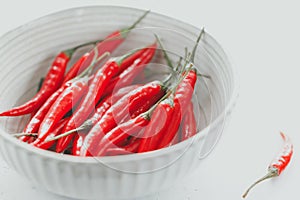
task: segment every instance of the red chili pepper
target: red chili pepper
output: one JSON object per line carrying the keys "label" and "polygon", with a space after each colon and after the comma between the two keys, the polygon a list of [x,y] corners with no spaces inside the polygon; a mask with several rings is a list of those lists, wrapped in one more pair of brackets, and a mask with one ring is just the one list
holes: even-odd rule
{"label": "red chili pepper", "polygon": [[284,142],[283,150],[282,151],[271,163],[268,168],[268,174],[263,177],[250,186],[247,190],[243,195],[242,197],[245,198],[251,189],[259,183],[267,179],[279,176],[285,169],[290,162],[291,158],[293,154],[293,145],[291,142],[291,141],[288,136],[281,132],[281,136]]}
{"label": "red chili pepper", "polygon": [[[87,127],[92,127],[95,123],[101,119],[101,118],[105,113],[111,106],[113,104],[122,97],[126,94],[135,89],[139,86],[137,85],[134,85],[123,88],[108,97],[101,102],[96,109],[96,111],[91,118],[81,125],[80,127],[73,130],[74,133],[78,131],[87,129]],[[62,137],[58,140],[56,152],[63,152],[64,150],[68,145],[71,141],[74,135],[75,134],[68,134],[67,136],[63,137]],[[63,133],[68,133],[67,129],[68,127],[66,126],[63,131]]]}
{"label": "red chili pepper", "polygon": [[[64,83],[61,87],[50,96],[43,105],[35,114],[31,119],[25,128],[23,132],[26,133],[35,133],[38,131],[41,124],[49,110],[54,103],[57,99],[67,88],[71,87],[72,83],[72,81],[67,81],[69,82]],[[89,75],[88,74],[92,69],[93,65],[91,67],[84,72],[77,77]],[[25,142],[30,140],[33,138],[29,136],[25,136],[20,138],[20,140],[25,141]],[[105,54],[100,58],[102,58],[107,55]]]}
{"label": "red chili pepper", "polygon": [[[131,26],[125,29],[119,30],[116,31],[108,35],[105,39],[98,43],[96,48],[98,49],[98,55],[102,55],[103,53],[108,52],[112,53],[120,44],[122,44],[125,39],[132,29],[134,29],[139,22],[144,18],[145,18],[149,11],[146,11],[142,16],[137,19]],[[84,55],[83,57],[79,59],[76,63],[71,69],[66,76],[65,81],[65,83],[68,79],[70,80],[71,79],[84,70],[90,65],[95,53],[94,50],[92,50]],[[132,60],[128,59],[129,60],[125,59],[123,64],[128,66],[130,65]]]}
{"label": "red chili pepper", "polygon": [[72,155],[76,156],[80,156],[80,151],[83,144],[84,139],[86,135],[86,133],[82,133],[80,132],[77,134],[75,134],[72,147]]}
{"label": "red chili pepper", "polygon": [[[131,84],[136,76],[138,76],[152,59],[155,53],[157,46],[156,42],[154,44],[142,49],[135,53],[135,54],[139,55],[134,57],[135,58],[129,57],[129,58],[135,62],[131,62],[131,66],[127,65],[127,66],[130,66],[128,68],[122,67],[126,69],[125,70],[117,76],[111,80],[110,84],[109,85],[106,89],[104,93],[106,95],[112,93],[113,91]],[[122,66],[124,65],[123,61]]]}
{"label": "red chili pepper", "polygon": [[185,111],[181,125],[181,136],[180,141],[183,141],[193,136],[197,133],[197,125],[194,113],[193,107],[193,103],[191,101],[188,106],[186,111]]}
{"label": "red chili pepper", "polygon": [[[186,94],[185,98],[191,99],[193,93],[193,89],[197,78],[197,76],[194,76],[195,72],[196,71],[193,70],[186,72],[188,74],[181,80],[180,80],[176,89],[174,100],[174,108],[171,103],[164,103],[164,101],[158,104],[158,107],[154,110],[153,115],[151,118],[154,117],[147,128],[145,129],[144,136],[148,138],[142,140],[138,152],[150,151],[155,149],[164,147],[170,144],[179,127],[181,119],[181,109],[180,104],[185,105],[188,101],[181,96]],[[126,134],[119,131],[114,133],[109,132],[107,135],[111,134],[113,136],[108,136],[109,140],[116,144],[122,140],[123,140]],[[97,149],[95,155],[99,156],[104,155],[105,150],[111,146],[102,147],[104,146],[100,144],[98,148],[100,152],[99,154]],[[155,134],[155,136],[150,137],[150,134]],[[165,111],[165,120],[162,119],[164,115]],[[158,142],[161,137],[161,141],[159,144]],[[168,125],[172,123],[172,127]],[[167,98],[166,102],[170,101]],[[117,126],[114,130],[119,128]],[[105,141],[106,136],[105,134],[104,139]],[[114,139],[116,138],[122,138],[120,139]],[[91,151],[93,155],[94,152]],[[192,92],[189,91],[192,90]]]}
{"label": "red chili pepper", "polygon": [[81,57],[77,61],[70,69],[65,76],[64,79],[63,83],[65,83],[77,76],[77,75],[81,73],[78,71],[82,70],[81,71],[84,69],[81,69],[82,64],[86,61],[90,54],[88,53],[85,54]]}
{"label": "red chili pepper", "polygon": [[110,148],[106,150],[106,152],[105,156],[112,156],[123,155],[127,155],[132,153],[134,152],[127,151],[127,150],[123,148],[113,147],[114,148]]}
{"label": "red chili pepper", "polygon": [[[193,66],[191,63],[188,63],[188,70],[184,73],[182,77],[171,91],[169,92],[174,93],[174,106],[168,116],[168,122],[169,123],[165,124],[164,130],[157,131],[157,126],[159,125],[155,124],[148,126],[149,131],[145,130],[145,136],[149,138],[143,139],[141,144],[139,148],[139,152],[141,152],[153,150],[163,148],[170,145],[176,135],[177,132],[180,125],[182,114],[181,108],[186,108],[192,96],[197,78],[197,74],[195,70],[190,68]],[[196,44],[193,50],[192,56],[189,58],[193,62],[197,46],[203,34],[203,31],[201,31]],[[172,65],[164,49],[163,51],[166,59],[169,63],[169,66],[172,67]],[[155,136],[148,137],[148,133],[152,134],[158,132]],[[157,116],[157,120],[153,121],[159,121],[159,113]],[[157,38],[160,43],[161,47],[162,45],[158,37]],[[171,126],[168,124],[172,124]],[[155,123],[161,123],[157,122]]]}
{"label": "red chili pepper", "polygon": [[24,104],[20,106],[16,107],[4,112],[0,113],[0,116],[18,116],[28,114],[34,112],[41,107],[43,103],[60,87],[63,81],[64,77],[64,75],[67,65],[73,54],[77,49],[83,46],[92,44],[91,43],[90,41],[89,43],[80,45],[76,47],[69,49],[58,54],[54,60],[44,80],[40,90],[39,91],[33,98]]}
{"label": "red chili pepper", "polygon": [[125,155],[133,153],[136,153],[138,148],[140,144],[140,140],[139,139],[135,139],[137,140],[134,140],[134,142],[123,147],[113,147],[106,150],[106,154],[104,155],[108,156]]}
{"label": "red chili pepper", "polygon": [[[66,88],[70,87],[71,83],[72,82],[67,82],[59,89],[51,95],[43,105],[31,119],[24,129],[23,133],[37,133],[40,126],[40,125],[44,119],[50,108],[60,95]],[[19,139],[25,142],[28,141],[28,140],[33,137],[27,136],[24,136]]]}
{"label": "red chili pepper", "polygon": [[176,100],[177,98],[179,105],[180,103],[181,108],[185,109],[188,105],[191,100],[194,90],[195,85],[197,80],[197,73],[195,68],[191,69],[182,81],[178,86],[176,90],[174,99]]}
{"label": "red chili pepper", "polygon": [[146,128],[143,134],[143,139],[142,137],[141,142],[138,151],[140,153],[155,150],[159,141],[166,134],[166,130],[169,127],[173,126],[172,119],[174,109],[173,100],[170,99],[172,98],[168,98],[158,104],[153,113],[151,117],[149,125]]}
{"label": "red chili pepper", "polygon": [[[37,92],[36,92],[37,94],[40,90],[42,86],[44,81],[44,77],[42,77],[39,82],[38,85]],[[30,113],[30,119],[36,114],[37,110],[33,111],[35,112]]]}
{"label": "red chili pepper", "polygon": [[122,65],[120,67],[119,71],[114,78],[118,77],[121,74],[129,67],[133,65],[136,62],[140,62],[142,56],[143,58],[146,51],[147,53],[149,47],[143,47],[145,48],[137,49],[133,50],[130,54],[132,55],[126,57],[126,54],[124,60],[122,61]]}
{"label": "red chili pepper", "polygon": [[45,140],[46,137],[50,134],[57,122],[61,120],[66,113],[72,109],[72,106],[76,104],[86,92],[88,87],[87,82],[88,84],[88,77],[85,77],[72,81],[71,85],[62,92],[57,99],[53,104],[49,110],[40,126],[38,133],[39,133],[39,136],[37,140]]}
{"label": "red chili pepper", "polygon": [[[132,85],[120,89],[108,96],[103,100],[101,101],[97,107],[96,111],[92,117],[83,124],[93,124],[89,126],[95,125],[94,124],[98,121],[99,121],[110,107],[118,101],[124,96],[131,92],[131,91],[135,90],[139,87],[141,87],[141,85]],[[91,122],[87,122],[90,120],[91,120]],[[84,128],[83,130],[85,130]]]}
{"label": "red chili pepper", "polygon": [[173,125],[167,127],[167,128],[163,137],[160,138],[162,139],[155,144],[157,144],[156,148],[159,149],[169,146],[172,141],[176,135],[177,132],[179,128],[180,122],[182,118],[181,112],[181,108],[176,99],[174,101],[174,111],[172,114],[171,122],[169,122]]}
{"label": "red chili pepper", "polygon": [[72,108],[81,98],[85,93],[87,91],[89,78],[88,76],[92,70],[94,66],[99,60],[104,58],[108,54],[104,54],[96,60],[96,55],[91,65],[83,72],[78,77],[67,82],[64,86],[66,86],[56,99],[45,116],[39,127],[37,142],[45,140],[51,132],[56,123],[62,119]]}
{"label": "red chili pepper", "polygon": [[144,101],[152,96],[158,95],[159,94],[163,95],[164,89],[161,84],[161,83],[157,81],[152,82],[138,88],[122,98],[108,110],[105,114],[93,127],[90,131],[85,139],[84,143],[86,148],[82,149],[81,155],[88,155],[88,152],[94,152],[98,145],[102,137],[102,133],[107,133],[116,126],[118,122],[121,122],[124,117],[128,114],[128,110],[133,109],[138,109],[137,105],[142,98]]}
{"label": "red chili pepper", "polygon": [[95,152],[91,152],[90,151],[91,155],[98,156],[102,156],[106,154],[107,149],[112,147],[116,145],[117,146],[121,144],[129,137],[132,136],[137,136],[138,133],[148,124],[149,120],[148,116],[146,115],[141,115],[137,117],[119,125],[107,133],[103,132],[97,133],[102,135],[102,138],[98,144],[97,150]]}
{"label": "red chili pepper", "polygon": [[61,52],[55,59],[46,77],[42,87],[40,91],[29,101],[22,105],[1,113],[0,116],[18,116],[28,114],[38,109],[53,92],[57,90],[57,88],[61,85],[64,75],[65,70],[70,58],[70,55],[68,55],[64,52]]}
{"label": "red chili pepper", "polygon": [[172,126],[168,126],[170,127],[166,130],[166,133],[160,142],[157,148],[163,148],[169,146],[171,142],[175,136],[179,127],[182,117],[183,109],[187,108],[188,105],[191,99],[193,94],[194,88],[197,78],[197,74],[195,69],[191,69],[190,71],[184,73],[187,73],[186,75],[184,74],[184,78],[178,86],[174,95],[174,110],[172,122]]}
{"label": "red chili pepper", "polygon": [[[75,46],[75,48],[62,52],[56,57],[46,77],[42,87],[39,93],[35,95],[33,99],[24,104],[20,106],[4,112],[0,114],[0,116],[18,116],[31,113],[38,109],[43,103],[62,83],[64,79],[64,74],[68,63],[75,50],[79,48]],[[149,12],[148,10],[130,27],[122,30],[116,31],[109,35],[104,41],[99,43],[97,46],[98,51],[98,55],[102,55],[105,52],[110,52],[114,50],[118,46],[122,43],[128,34]],[[95,53],[94,49],[89,55],[87,59],[82,64],[79,68],[83,70],[91,64],[93,58],[94,58]],[[81,48],[84,45],[80,45]]]}
{"label": "red chili pepper", "polygon": [[[65,128],[66,133],[67,132],[74,129],[78,126],[79,126],[86,120],[93,110],[100,99],[102,95],[104,90],[108,84],[111,78],[117,73],[119,65],[114,61],[109,61],[101,68],[97,71],[91,84],[88,88],[88,90],[86,94],[78,107],[78,108],[73,114],[70,119]],[[58,145],[56,149],[57,153],[65,150],[62,146]]]}
{"label": "red chili pepper", "polygon": [[155,95],[151,97],[149,97],[149,99],[142,101],[141,100],[138,104],[137,102],[136,105],[134,108],[130,108],[129,113],[130,111],[130,118],[134,118],[141,114],[142,113],[150,109],[162,96],[162,94],[157,94],[159,95]]}
{"label": "red chili pepper", "polygon": [[[111,59],[104,64],[104,66],[97,71],[90,85],[87,93],[83,99],[78,107],[78,108],[73,114],[71,118],[66,126],[65,131],[68,132],[71,130],[75,129],[83,123],[89,116],[93,111],[94,110],[97,103],[100,99],[102,96],[112,77],[117,74],[119,70],[119,66],[120,66],[125,57],[123,55],[122,57],[116,58]],[[64,148],[59,145],[57,147],[57,151],[59,152]],[[60,142],[63,143],[65,142]]]}
{"label": "red chili pepper", "polygon": [[[112,104],[114,103],[121,98],[121,94],[122,96],[124,95],[130,91],[135,89],[139,86],[138,85],[134,85],[132,86],[128,86],[124,88],[122,88],[116,92],[112,99],[109,96],[107,100],[106,99],[103,103],[104,108],[99,107],[100,109],[101,110],[105,110],[106,109],[106,105],[110,104],[110,99]],[[76,156],[80,156],[80,150],[83,144],[83,141],[86,135],[87,134],[79,134],[81,133],[77,134],[76,135],[73,142],[73,149],[72,154]],[[136,152],[138,147],[140,143],[140,139],[138,138],[132,138],[128,143],[127,141],[124,148],[121,148],[125,151],[132,152],[132,153]],[[100,110],[99,113],[97,111],[95,114],[90,120],[86,121],[88,123],[83,123],[86,124],[93,124],[99,120],[98,117],[102,117],[104,113]],[[116,153],[122,151],[121,149],[111,149],[111,151]],[[79,127],[77,131],[85,129],[84,125],[82,129]],[[142,136],[142,133],[138,134]],[[88,122],[91,120],[91,123]],[[139,111],[142,112],[142,110]]]}
{"label": "red chili pepper", "polygon": [[[128,106],[129,115],[125,116],[128,117],[128,118],[123,118],[124,121],[124,119],[128,119],[130,118],[129,117],[133,118],[147,111],[158,101],[162,98],[165,94],[166,87],[162,84],[161,86],[160,84],[160,90],[158,91],[153,91],[155,92],[148,91],[143,94],[135,96],[135,97],[130,100],[130,104]],[[151,83],[155,83],[158,84],[159,82],[154,81]],[[122,119],[120,118],[119,118],[120,120]],[[146,84],[147,85],[150,83]]]}
{"label": "red chili pepper", "polygon": [[[68,119],[69,118],[64,118],[66,119],[62,119],[49,135],[51,137],[53,137],[59,134],[60,134]],[[31,143],[35,146],[39,148],[47,150],[48,149],[54,145],[56,141],[52,141],[46,142],[43,140],[38,140],[37,142]]]}
{"label": "red chili pepper", "polygon": [[[19,141],[20,140],[24,142],[30,143],[34,141],[35,139],[35,138],[29,135],[25,135],[21,137],[19,137]],[[43,83],[44,79],[44,77],[42,77],[39,82],[38,84],[37,93],[39,92]],[[33,117],[34,117],[38,110],[35,111],[30,114],[30,118],[29,123]],[[24,134],[27,133],[23,131]],[[25,131],[26,126],[24,129]]]}

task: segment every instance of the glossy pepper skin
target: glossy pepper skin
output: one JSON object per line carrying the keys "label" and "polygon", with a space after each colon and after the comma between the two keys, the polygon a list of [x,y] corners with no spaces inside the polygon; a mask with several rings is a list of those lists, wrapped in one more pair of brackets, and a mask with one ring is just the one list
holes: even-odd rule
{"label": "glossy pepper skin", "polygon": [[171,143],[174,138],[175,137],[180,125],[181,119],[182,119],[181,108],[178,102],[179,101],[174,100],[174,111],[173,111],[171,120],[171,125],[166,128],[165,133],[163,137],[161,137],[161,140],[157,141],[159,143],[156,143],[156,149],[160,149],[165,147],[170,146]]}
{"label": "glossy pepper skin", "polygon": [[18,116],[36,112],[42,105],[52,94],[54,92],[62,85],[64,79],[64,75],[68,64],[73,55],[78,49],[83,47],[86,46],[97,43],[99,41],[91,41],[74,47],[61,52],[56,56],[53,62],[48,71],[46,76],[43,81],[40,89],[36,95],[30,100],[24,104],[18,107],[16,107],[8,111],[1,113],[0,112],[0,116]]}
{"label": "glossy pepper skin", "polygon": [[105,153],[106,151],[105,156],[112,156],[121,155],[125,155],[133,153],[136,153],[138,148],[140,144],[140,140],[138,139],[137,139],[131,143],[123,147],[115,147],[109,148],[105,151]]}
{"label": "glossy pepper skin", "polygon": [[[82,124],[89,116],[93,111],[94,110],[97,103],[100,99],[104,91],[104,90],[109,83],[110,79],[118,72],[119,65],[114,61],[108,61],[104,66],[97,71],[91,83],[88,88],[88,90],[86,94],[80,104],[71,117],[66,126],[64,129],[65,133],[76,128]],[[66,140],[64,138],[60,138],[59,144],[56,149],[56,152],[61,152],[65,150],[64,147],[66,146],[60,145],[66,143],[62,140]]]}
{"label": "glossy pepper skin", "polygon": [[183,141],[193,136],[197,133],[197,125],[193,108],[193,104],[191,101],[188,105],[188,106],[185,113],[184,114],[183,119],[181,125],[181,132],[180,141]]}
{"label": "glossy pepper skin", "polygon": [[[52,141],[46,142],[43,140],[38,140],[34,142],[31,144],[39,148],[47,150],[48,149],[52,147],[56,142],[57,141]],[[59,134],[60,134],[68,119],[66,118],[64,119],[63,119],[59,122],[58,123],[58,124],[48,136],[53,137]]]}
{"label": "glossy pepper skin", "polygon": [[[22,115],[29,114],[37,110],[46,100],[52,93],[58,89],[63,82],[67,82],[67,80],[64,81],[64,76],[66,69],[68,63],[73,54],[76,50],[85,45],[80,45],[80,46],[64,51],[57,55],[45,78],[44,82],[40,91],[29,101],[22,105],[1,113],[0,112],[0,116],[18,116]],[[107,36],[104,41],[98,43],[96,47],[98,51],[98,55],[101,55],[105,52],[111,52],[118,46],[123,42],[129,33],[149,12],[148,10],[140,17],[128,28],[116,31]],[[73,70],[71,70],[72,75],[66,75],[69,80],[73,77],[71,76],[75,77],[75,72],[80,73],[80,69],[84,70],[90,65],[95,56],[95,50],[92,50],[84,61]],[[89,41],[88,45],[92,44]]]}
{"label": "glossy pepper skin", "polygon": [[74,138],[72,148],[72,155],[76,156],[80,156],[80,151],[83,144],[83,141],[86,135],[86,133],[80,133],[80,132],[74,136]]}
{"label": "glossy pepper skin", "polygon": [[137,104],[134,108],[130,108],[130,118],[134,118],[148,110],[162,97],[162,93],[160,93],[158,94],[153,96],[148,98],[149,99],[144,100],[144,102],[139,102],[139,104]]}
{"label": "glossy pepper skin", "polygon": [[85,63],[85,62],[88,58],[89,57],[89,53],[87,53],[85,54],[78,59],[76,63],[73,64],[73,65],[67,73],[64,78],[63,84],[74,78],[84,70],[82,67],[83,63]]}
{"label": "glossy pepper skin", "polygon": [[282,139],[284,142],[284,144],[281,153],[274,159],[273,160],[269,166],[269,170],[275,170],[278,176],[283,172],[290,162],[291,158],[293,154],[293,145],[290,138],[285,134],[282,131],[280,134]]}
{"label": "glossy pepper skin", "polygon": [[83,123],[84,126],[90,126],[90,128],[101,119],[106,112],[107,111],[108,111],[110,107],[116,103],[123,97],[132,91],[138,89],[136,88],[141,87],[141,85],[131,85],[133,86],[128,86],[120,89],[116,92],[110,95],[103,100],[97,107],[96,111],[92,117],[88,120]]}
{"label": "glossy pepper skin", "polygon": [[[117,102],[118,100],[131,91],[140,86],[136,85],[132,85],[121,89],[102,100],[97,107],[95,112],[90,119],[89,119],[82,124],[83,125],[76,129],[79,130],[85,130],[92,127],[95,123],[101,119],[101,118],[107,111],[111,106],[113,104]],[[65,150],[70,143],[75,133],[66,136],[59,139],[56,147],[58,152],[61,152]],[[67,132],[68,127],[66,126],[63,131],[63,133]]]}
{"label": "glossy pepper skin", "polygon": [[74,105],[80,100],[82,96],[86,93],[88,85],[87,86],[88,81],[88,77],[83,77],[72,81],[71,85],[62,92],[53,104],[46,115],[40,126],[39,131],[38,130],[39,135],[37,140],[44,140],[51,132],[56,124],[62,119],[67,112],[71,110]]}
{"label": "glossy pepper skin", "polygon": [[[104,40],[100,41],[96,46],[96,47],[98,51],[98,55],[101,55],[106,52],[112,53],[118,46],[124,42],[127,36],[133,28],[135,28],[138,23],[144,18],[145,18],[149,11],[147,11],[140,17],[129,27],[125,29],[115,31],[106,36]],[[92,50],[82,56],[73,66],[66,75],[65,78],[64,82],[66,82],[79,74],[83,71],[89,66],[90,66],[95,55],[95,52],[96,51]],[[133,60],[131,59],[125,59],[124,63],[124,67],[130,65]],[[122,72],[123,68],[121,68]]]}
{"label": "glossy pepper skin", "polygon": [[[92,65],[84,72],[77,77],[65,83],[56,91],[50,96],[44,104],[32,117],[30,121],[25,128],[24,133],[31,132],[37,132],[39,129],[41,124],[44,120],[44,119],[47,115],[49,110],[51,107],[56,101],[60,96],[62,93],[67,92],[73,87],[77,85],[73,83],[79,83],[80,81],[84,84],[86,85],[88,83],[89,79],[87,76],[89,75],[96,61],[97,60],[94,60]],[[28,136],[23,136],[25,137],[20,138],[22,141],[27,140]],[[29,138],[31,139],[27,142],[32,142],[32,138]],[[102,58],[107,54],[105,54],[100,57]],[[57,110],[56,112],[58,113],[61,111]],[[71,107],[74,105],[70,105]],[[76,47],[79,48],[80,46]],[[84,78],[79,78],[82,77]],[[62,106],[64,105],[59,105]]]}
{"label": "glossy pepper skin", "polygon": [[184,77],[180,84],[178,86],[174,94],[174,110],[172,122],[172,126],[169,126],[169,127],[166,131],[165,135],[159,143],[157,148],[163,148],[169,146],[173,139],[175,137],[180,125],[181,119],[182,121],[183,110],[186,109],[191,100],[194,90],[195,85],[197,80],[197,74],[196,69],[192,69],[189,71],[185,72]]}
{"label": "glossy pepper skin", "polygon": [[130,53],[123,56],[112,58],[109,60],[99,69],[97,71],[93,76],[92,80],[90,82],[89,89],[87,94],[84,98],[79,107],[75,112],[67,125],[66,130],[66,132],[74,129],[82,124],[89,116],[94,110],[96,106],[99,101],[103,96],[105,90],[110,83],[110,81],[119,71],[123,64],[124,60],[131,57],[133,53]]}
{"label": "glossy pepper skin", "polygon": [[160,93],[162,97],[164,93],[164,89],[161,83],[157,81],[152,82],[148,83],[133,91],[119,100],[118,103],[114,104],[105,114],[93,127],[89,132],[84,142],[85,146],[82,150],[81,155],[89,155],[89,152],[94,152],[103,136],[105,134],[118,125],[117,123],[121,122],[128,113],[129,109],[138,109],[139,103],[150,97],[156,96]]}
{"label": "glossy pepper skin", "polygon": [[[42,77],[39,82],[38,85],[37,92],[36,92],[37,94],[40,90],[44,81],[44,77]],[[35,112],[30,113],[30,119],[36,114],[37,110],[33,111]]]}
{"label": "glossy pepper skin", "polygon": [[[89,52],[85,54],[77,61],[66,75],[64,81],[65,82],[75,77],[79,74],[83,72],[87,67],[91,65],[92,62],[95,57],[95,51],[94,49]],[[109,35],[106,39],[99,43],[98,43],[96,47],[98,52],[98,56],[102,55],[106,52],[112,52],[126,39],[121,37],[120,36],[118,31],[116,31]]]}
{"label": "glossy pepper skin", "polygon": [[124,67],[123,64],[121,65],[123,69],[121,73],[117,76],[113,78],[103,94],[107,95],[113,92],[114,91],[126,86],[132,84],[134,78],[138,76],[152,59],[155,54],[157,46],[156,42],[155,44],[150,45],[147,47],[140,50],[133,54],[133,58],[131,57],[127,58],[135,59],[131,63],[131,65],[126,65],[129,67]]}
{"label": "glossy pepper skin", "polygon": [[192,98],[192,97],[194,90],[195,85],[197,80],[197,72],[194,68],[187,72],[184,72],[188,74],[184,74],[185,78],[182,81],[178,86],[175,92],[174,101],[177,99],[182,109],[188,108],[187,107],[188,105]]}
{"label": "glossy pepper skin", "polygon": [[117,147],[123,143],[128,137],[133,136],[137,136],[138,133],[149,123],[149,119],[148,116],[142,115],[141,115],[137,117],[119,125],[107,133],[107,134],[103,133],[102,132],[103,136],[98,145],[96,152],[90,152],[92,155],[97,156],[103,156],[105,155],[108,148],[113,147]]}
{"label": "glossy pepper skin", "polygon": [[117,73],[119,66],[115,61],[111,60],[110,60],[106,62],[104,66],[99,69],[94,76],[89,86],[87,94],[85,96],[82,101],[80,105],[73,115],[68,124],[68,126],[72,126],[71,130],[74,126],[76,129],[76,125],[80,124],[85,121],[85,120],[93,110],[100,99],[102,95],[104,90],[109,83],[111,78]]}
{"label": "glossy pepper skin", "polygon": [[52,64],[47,74],[40,90],[33,98],[24,104],[20,106],[16,107],[4,112],[0,113],[0,116],[18,116],[28,114],[33,112],[40,108],[42,105],[52,94],[54,92],[59,88],[62,83],[67,65],[72,55],[72,54],[69,55],[65,52],[61,52],[61,53],[57,55]]}
{"label": "glossy pepper skin", "polygon": [[[40,125],[44,119],[50,108],[63,91],[71,85],[71,82],[67,82],[59,89],[51,95],[43,105],[35,114],[31,119],[24,129],[23,132],[26,133],[34,133],[38,132]],[[25,142],[27,141],[32,137],[28,136],[24,136],[19,139]]]}
{"label": "glossy pepper skin", "polygon": [[174,109],[174,104],[172,100],[172,98],[168,98],[157,105],[151,116],[150,122],[146,128],[141,139],[140,145],[138,151],[140,153],[154,150],[157,148],[157,144],[166,133],[166,131],[168,127],[173,126],[172,118]]}

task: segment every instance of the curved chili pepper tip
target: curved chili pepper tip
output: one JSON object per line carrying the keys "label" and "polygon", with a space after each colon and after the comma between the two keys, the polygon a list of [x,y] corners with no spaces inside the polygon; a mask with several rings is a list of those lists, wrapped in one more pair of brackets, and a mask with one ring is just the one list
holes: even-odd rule
{"label": "curved chili pepper tip", "polygon": [[288,135],[286,135],[282,132],[280,132],[280,134],[283,140],[288,140],[290,139],[286,136]]}

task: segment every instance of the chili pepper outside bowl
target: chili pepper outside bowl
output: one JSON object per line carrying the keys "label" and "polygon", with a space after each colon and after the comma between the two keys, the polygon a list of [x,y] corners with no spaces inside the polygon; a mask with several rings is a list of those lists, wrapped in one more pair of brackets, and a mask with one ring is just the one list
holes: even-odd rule
{"label": "chili pepper outside bowl", "polygon": [[[235,72],[222,48],[211,35],[206,32],[199,45],[194,63],[199,72],[211,76],[212,79],[198,78],[193,100],[199,131],[195,136],[176,145],[156,151],[139,154],[97,158],[74,157],[37,149],[14,138],[9,133],[20,132],[28,117],[10,118],[0,118],[0,147],[3,157],[9,165],[36,185],[59,195],[80,199],[130,199],[155,193],[168,188],[181,179],[198,168],[203,159],[209,154],[216,144],[228,120],[237,98],[237,78]],[[94,6],[69,9],[36,20],[9,32],[0,38],[1,81],[0,88],[1,100],[0,111],[5,110],[23,102],[34,95],[40,78],[46,73],[46,67],[59,51],[87,41],[102,38],[112,31],[123,28],[130,24],[144,12],[143,10],[122,7],[106,6]],[[150,13],[129,36],[126,43],[121,46],[117,54],[128,49],[128,44],[139,46],[153,42],[148,38],[154,38],[153,33],[157,33],[162,39],[173,60],[183,55],[185,46],[192,48],[201,29],[169,17],[155,13]]]}

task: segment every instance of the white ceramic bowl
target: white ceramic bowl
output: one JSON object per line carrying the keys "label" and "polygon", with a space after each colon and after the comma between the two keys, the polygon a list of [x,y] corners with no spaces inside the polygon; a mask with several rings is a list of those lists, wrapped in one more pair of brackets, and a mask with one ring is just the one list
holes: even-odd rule
{"label": "white ceramic bowl", "polygon": [[[194,98],[195,108],[198,114],[198,125],[202,129],[195,137],[171,147],[149,153],[121,156],[98,158],[81,158],[40,150],[19,141],[7,134],[20,131],[25,120],[18,118],[0,118],[0,147],[3,157],[12,168],[38,186],[60,195],[81,199],[108,199],[133,198],[154,193],[169,187],[189,173],[195,170],[216,144],[237,98],[236,75],[226,55],[220,46],[207,32],[198,47],[195,64],[201,73],[210,75],[212,79],[198,81]],[[109,33],[115,30],[126,27],[145,11],[141,10],[121,7],[103,6],[94,6],[67,10],[46,16],[16,29],[6,34],[0,38],[0,58],[1,62],[0,85],[1,102],[0,111],[5,110],[28,99],[35,93],[39,78],[45,74],[47,66],[58,51],[90,40],[102,38]],[[120,53],[130,47],[148,43],[145,37],[153,37],[152,33],[157,32],[163,40],[167,50],[170,50],[173,58],[175,54],[182,55],[185,46],[192,47],[200,30],[192,25],[155,13],[150,13],[137,27],[144,27],[136,29],[129,36],[128,41],[123,44],[116,53]]]}

